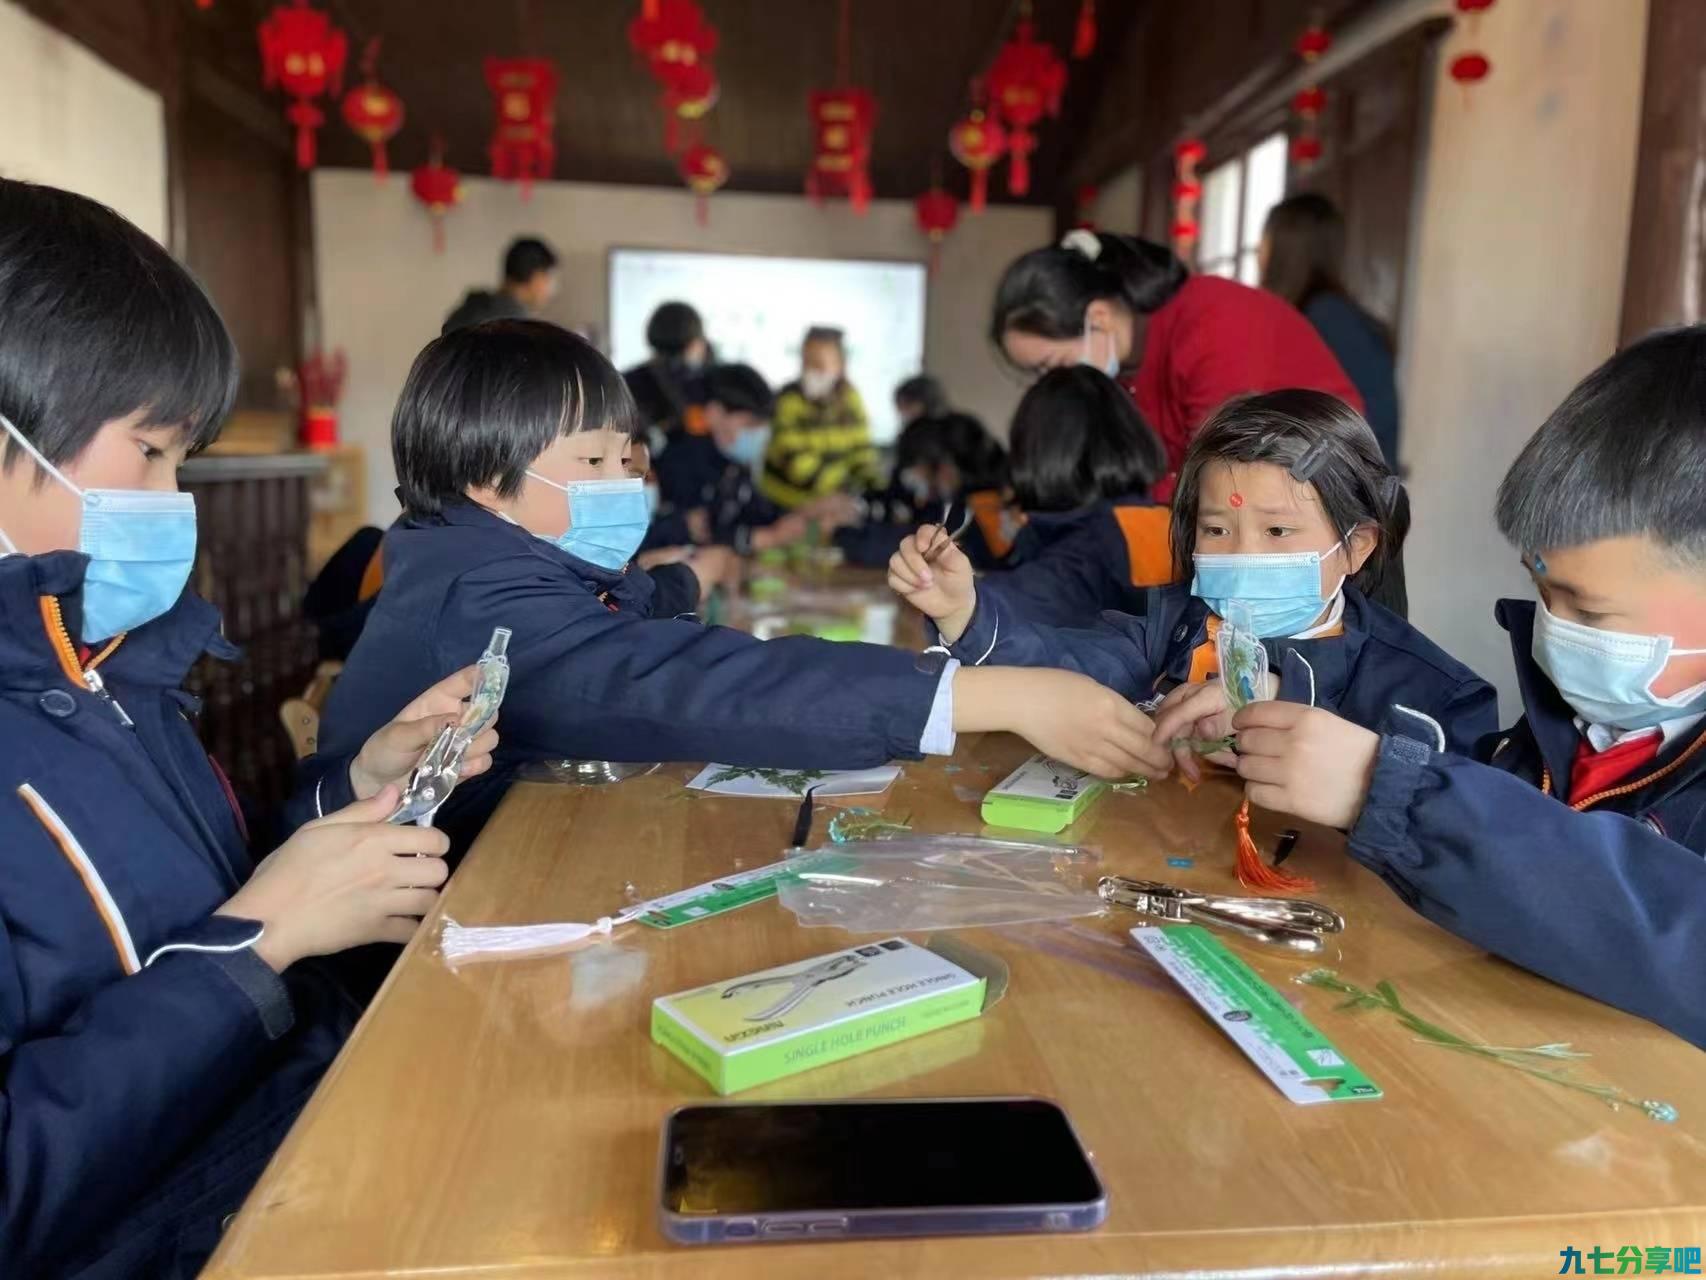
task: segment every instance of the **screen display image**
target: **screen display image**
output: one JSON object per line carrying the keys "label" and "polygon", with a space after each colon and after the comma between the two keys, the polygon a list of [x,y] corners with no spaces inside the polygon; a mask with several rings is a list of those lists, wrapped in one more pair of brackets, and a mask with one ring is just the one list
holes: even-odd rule
{"label": "screen display image", "polygon": [[1063,1115],[1054,1105],[1030,1098],[985,1101],[724,1106],[685,1109],[673,1121],[665,1164],[664,1208],[679,1215],[707,1215],[1087,1204],[1102,1197],[1102,1187]]}
{"label": "screen display image", "polygon": [[815,324],[842,329],[848,358],[847,376],[863,398],[876,444],[892,442],[900,426],[892,405],[893,387],[923,368],[926,309],[926,269],[918,263],[778,257],[614,248],[609,257],[611,360],[622,370],[644,362],[652,355],[644,337],[647,321],[657,306],[667,301],[686,301],[700,313],[719,361],[750,363],[778,390],[799,376],[801,339]]}

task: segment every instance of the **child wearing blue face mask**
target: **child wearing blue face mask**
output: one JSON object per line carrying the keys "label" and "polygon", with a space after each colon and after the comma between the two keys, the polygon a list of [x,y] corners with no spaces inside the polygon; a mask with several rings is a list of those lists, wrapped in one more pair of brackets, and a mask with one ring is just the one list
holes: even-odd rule
{"label": "child wearing blue face mask", "polygon": [[768,447],[774,395],[761,374],[743,363],[713,366],[704,377],[704,432],[676,430],[654,464],[658,487],[658,508],[642,548],[716,545],[732,547],[741,554],[786,546],[807,536],[813,523],[832,528],[853,518],[855,504],[841,495],[816,500],[795,512],[786,512],[758,491],[758,471]]}
{"label": "child wearing blue face mask", "polygon": [[[1156,741],[1222,737],[1228,732],[1226,703],[1219,683],[1215,640],[1221,620],[1235,600],[1246,608],[1269,653],[1276,698],[1332,710],[1370,728],[1397,723],[1420,724],[1445,747],[1464,752],[1497,725],[1495,691],[1402,619],[1370,599],[1399,553],[1388,537],[1389,520],[1401,492],[1365,422],[1343,402],[1322,392],[1292,390],[1254,396],[1227,404],[1198,433],[1182,466],[1172,517],[1172,544],[1178,583],[1142,592],[1140,612],[1107,614],[1095,628],[1073,629],[1034,623],[996,591],[979,590],[964,559],[951,549],[929,566],[921,558],[935,530],[924,530],[891,561],[891,585],[935,620],[951,653],[965,661],[1054,666],[1085,672],[1129,698],[1161,704],[1154,728]],[[1181,747],[1175,761],[1189,776],[1197,773],[1196,759]]]}
{"label": "child wearing blue face mask", "polygon": [[503,737],[493,774],[458,789],[439,816],[456,840],[472,837],[519,766],[533,760],[572,758],[630,761],[711,760],[753,767],[860,768],[953,749],[955,730],[1010,728],[1054,755],[1107,775],[1167,767],[1167,755],[1152,750],[1143,714],[1083,676],[1065,672],[963,669],[949,659],[926,663],[898,649],[793,636],[762,642],[741,632],[655,615],[655,590],[648,573],[629,564],[648,525],[639,481],[627,478],[639,418],[625,384],[594,347],[559,326],[503,320],[447,334],[424,349],[404,386],[393,421],[393,449],[405,513],[384,542],[385,587],[323,711],[321,744],[336,753],[391,715],[413,681],[445,669],[466,643],[486,638],[496,618],[513,629]]}
{"label": "child wearing blue face mask", "polygon": [[1252,706],[1238,715],[1239,769],[1254,803],[1348,830],[1348,850],[1423,914],[1491,952],[1601,1000],[1642,1015],[1706,1049],[1706,613],[1706,326],[1656,333],[1620,352],[1578,386],[1531,439],[1499,487],[1496,520],[1532,575],[1538,602],[1500,601],[1495,616],[1511,637],[1524,714],[1514,727],[1485,741],[1472,760],[1445,754],[1426,735],[1378,734],[1323,712],[1292,706]]}
{"label": "child wearing blue face mask", "polygon": [[[285,819],[295,834],[265,857],[250,849],[230,787],[199,742],[183,680],[198,660],[235,660],[215,609],[188,586],[197,545],[194,500],[176,489],[177,466],[216,437],[237,388],[237,352],[210,300],[160,246],[108,209],[70,193],[0,178],[0,1255],[6,1275],[121,1277],[196,1274],[361,1012],[344,975],[319,959],[361,944],[408,939],[446,876],[442,833],[387,824],[402,779],[472,686],[470,671],[400,701],[400,716],[342,756],[319,759]],[[489,765],[495,733],[476,743],[468,762],[477,774]]]}

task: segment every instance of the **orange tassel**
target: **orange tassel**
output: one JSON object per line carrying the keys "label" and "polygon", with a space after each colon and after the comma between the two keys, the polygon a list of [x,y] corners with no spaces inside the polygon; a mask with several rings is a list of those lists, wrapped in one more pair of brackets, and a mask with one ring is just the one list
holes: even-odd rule
{"label": "orange tassel", "polygon": [[1237,847],[1236,869],[1240,883],[1249,888],[1276,891],[1302,892],[1315,889],[1313,880],[1292,876],[1264,861],[1250,833],[1249,803],[1247,798],[1236,815]]}

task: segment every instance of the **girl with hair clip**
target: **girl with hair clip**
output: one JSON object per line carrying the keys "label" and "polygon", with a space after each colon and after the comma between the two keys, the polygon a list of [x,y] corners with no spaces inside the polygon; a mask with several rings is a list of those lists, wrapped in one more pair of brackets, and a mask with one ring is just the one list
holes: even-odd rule
{"label": "girl with hair clip", "polygon": [[1105,609],[1131,611],[1140,607],[1142,589],[1173,581],[1168,510],[1153,499],[1151,490],[1167,469],[1162,446],[1120,387],[1093,369],[1074,367],[1048,371],[1027,391],[1016,410],[1010,435],[1014,497],[1026,521],[1016,535],[1011,570],[990,577],[985,584],[1025,616],[1056,625],[1091,626]]}
{"label": "girl with hair clip", "polygon": [[[1119,382],[1163,442],[1170,470],[1179,467],[1195,430],[1220,406],[1237,395],[1297,387],[1329,392],[1360,411],[1362,398],[1329,349],[1304,317],[1276,296],[1218,276],[1190,274],[1182,261],[1165,246],[1132,237],[1075,229],[1057,245],[1028,252],[1007,267],[997,290],[989,334],[1011,366],[1038,373],[1082,362]],[[1171,483],[1164,482],[1157,496],[1170,497]]]}
{"label": "girl with hair clip", "polygon": [[[1093,629],[1069,630],[1028,621],[997,591],[981,590],[963,556],[948,548],[927,565],[922,558],[938,531],[926,527],[891,560],[890,585],[936,621],[949,652],[968,663],[1061,667],[1086,673],[1132,700],[1160,701],[1152,732],[1158,745],[1184,737],[1211,739],[1230,734],[1230,718],[1219,682],[1215,640],[1225,612],[1236,602],[1247,608],[1269,654],[1276,698],[1331,710],[1363,727],[1428,725],[1451,750],[1464,753],[1497,726],[1494,689],[1373,598],[1402,551],[1391,530],[1402,486],[1387,468],[1367,424],[1335,397],[1319,392],[1289,389],[1227,404],[1199,433],[1182,468],[1171,522],[1177,584],[1148,591],[1134,612],[1108,615]],[[1174,758],[1187,775],[1196,776],[1196,759],[1181,749]]]}

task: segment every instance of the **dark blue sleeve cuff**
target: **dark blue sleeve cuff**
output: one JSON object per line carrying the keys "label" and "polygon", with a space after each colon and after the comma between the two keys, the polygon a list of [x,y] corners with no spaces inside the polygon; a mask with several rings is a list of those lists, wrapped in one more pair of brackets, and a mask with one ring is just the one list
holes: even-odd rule
{"label": "dark blue sleeve cuff", "polygon": [[1422,860],[1412,832],[1412,807],[1417,792],[1435,753],[1428,745],[1407,736],[1389,734],[1382,737],[1378,757],[1362,812],[1349,834],[1349,850],[1358,861],[1378,871],[1393,863],[1414,868]]}

